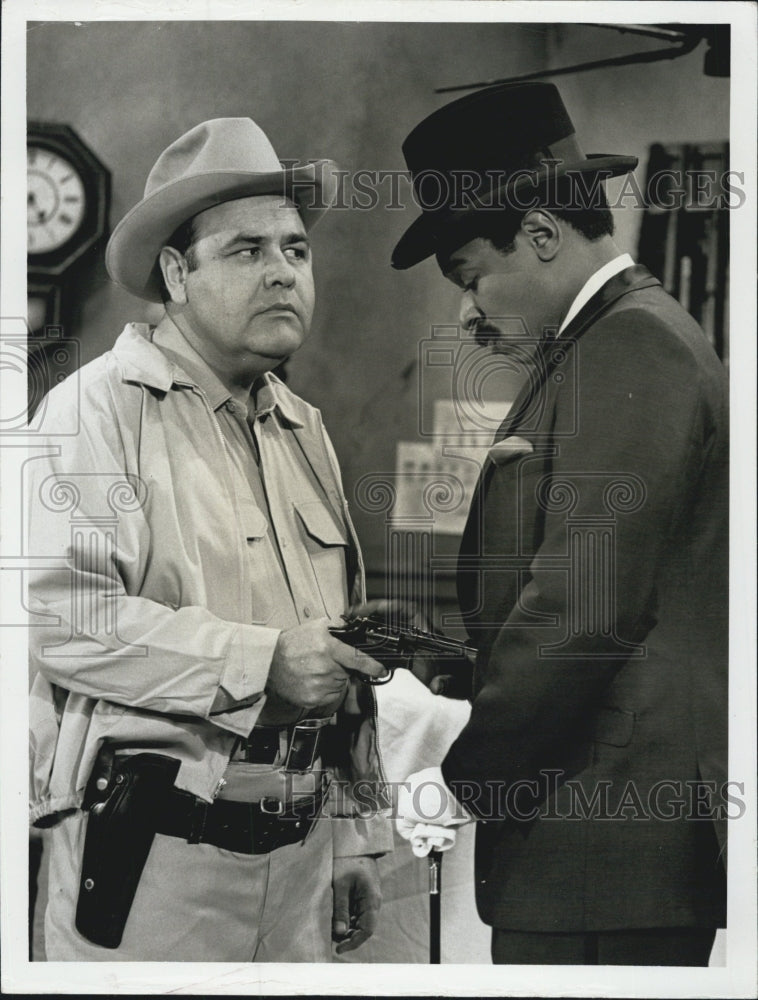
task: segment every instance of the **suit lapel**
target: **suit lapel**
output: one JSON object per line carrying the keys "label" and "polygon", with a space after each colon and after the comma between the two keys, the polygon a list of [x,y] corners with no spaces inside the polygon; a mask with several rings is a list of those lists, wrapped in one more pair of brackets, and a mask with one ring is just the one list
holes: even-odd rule
{"label": "suit lapel", "polygon": [[[536,428],[523,426],[523,422],[532,410],[532,406],[568,345],[583,335],[614,303],[630,292],[660,284],[644,266],[634,265],[612,277],[581,309],[561,334],[560,338],[540,342],[537,368],[517,396],[506,418],[497,430],[493,444],[517,433],[531,444]],[[496,467],[489,456],[485,461],[474,493],[466,526],[461,540],[457,579],[459,602],[466,623],[475,620],[480,604],[479,588],[481,584],[479,567],[470,563],[482,554],[484,513],[489,486]]]}
{"label": "suit lapel", "polygon": [[[527,380],[495,435],[494,442],[498,442],[514,433],[524,416],[530,409],[531,402],[541,390],[555,363],[554,354],[563,350],[568,342],[575,341],[592,326],[601,315],[622,297],[630,292],[661,284],[643,265],[634,265],[613,276],[584,305],[558,338],[540,341],[537,369],[533,377]],[[528,432],[522,429],[521,433],[528,438]]]}
{"label": "suit lapel", "polygon": [[[537,428],[523,425],[548,378],[571,342],[576,341],[617,301],[630,292],[661,284],[643,266],[635,265],[612,277],[583,307],[558,338],[540,342],[537,368],[516,398],[506,418],[500,426],[494,438],[494,444],[516,434],[532,444]],[[461,540],[457,579],[459,601],[464,620],[468,624],[475,620],[481,604],[479,591],[481,572],[475,561],[483,550],[484,513],[487,503],[487,495],[496,467],[490,456],[484,464],[474,493],[466,526]]]}
{"label": "suit lapel", "polygon": [[590,326],[616,301],[629,292],[661,284],[643,265],[637,264],[622,271],[610,278],[585,304],[561,334],[560,340],[565,338],[576,339]]}

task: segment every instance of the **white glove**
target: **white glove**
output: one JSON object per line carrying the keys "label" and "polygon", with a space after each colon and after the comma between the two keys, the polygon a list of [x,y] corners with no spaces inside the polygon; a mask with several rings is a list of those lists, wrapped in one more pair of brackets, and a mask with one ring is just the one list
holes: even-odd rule
{"label": "white glove", "polygon": [[424,857],[433,849],[444,851],[454,847],[457,827],[472,821],[472,817],[455,798],[447,787],[439,767],[425,768],[411,775],[399,787],[396,818],[396,828],[401,837],[410,841],[413,852],[417,857]]}
{"label": "white glove", "polygon": [[401,835],[410,841],[410,845],[415,856],[421,858],[426,857],[432,849],[442,852],[449,850],[455,845],[456,837],[456,829],[452,827],[445,827],[428,824],[416,824],[409,835],[400,830]]}

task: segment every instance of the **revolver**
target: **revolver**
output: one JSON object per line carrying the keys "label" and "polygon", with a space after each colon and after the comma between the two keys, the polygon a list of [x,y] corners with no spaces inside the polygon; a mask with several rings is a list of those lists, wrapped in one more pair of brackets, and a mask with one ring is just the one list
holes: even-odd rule
{"label": "revolver", "polygon": [[415,654],[420,651],[431,653],[436,659],[447,660],[440,672],[450,676],[452,680],[442,692],[454,697],[470,697],[473,680],[473,660],[477,651],[464,643],[439,634],[385,620],[371,615],[350,617],[343,616],[346,625],[329,628],[330,633],[341,641],[365,652],[383,664],[390,671],[385,678],[374,678],[361,674],[361,681],[375,685],[389,683],[398,667],[411,668]]}

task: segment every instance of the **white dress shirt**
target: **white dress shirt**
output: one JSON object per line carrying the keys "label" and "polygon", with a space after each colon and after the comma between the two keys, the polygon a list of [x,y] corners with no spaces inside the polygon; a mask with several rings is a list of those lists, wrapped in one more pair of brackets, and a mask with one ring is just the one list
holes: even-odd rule
{"label": "white dress shirt", "polygon": [[557,336],[561,334],[582,308],[599,289],[616,274],[629,267],[634,266],[634,260],[628,253],[624,253],[605,264],[590,276],[573,301],[559,328]]}

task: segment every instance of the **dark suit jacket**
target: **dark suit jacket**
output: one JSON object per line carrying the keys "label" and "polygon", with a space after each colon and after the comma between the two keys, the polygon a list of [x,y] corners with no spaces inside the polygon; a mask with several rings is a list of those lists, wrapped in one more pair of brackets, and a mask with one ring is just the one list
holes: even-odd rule
{"label": "dark suit jacket", "polygon": [[642,266],[633,267],[612,278],[581,311],[558,340],[541,344],[539,373],[522,392],[496,438],[511,440],[484,467],[462,542],[458,576],[460,605],[478,653],[472,716],[443,763],[443,776],[461,800],[483,819],[477,834],[477,898],[482,919],[497,927],[541,932],[724,925],[723,788],[726,779],[727,651],[728,408],[725,372],[698,325]]}

